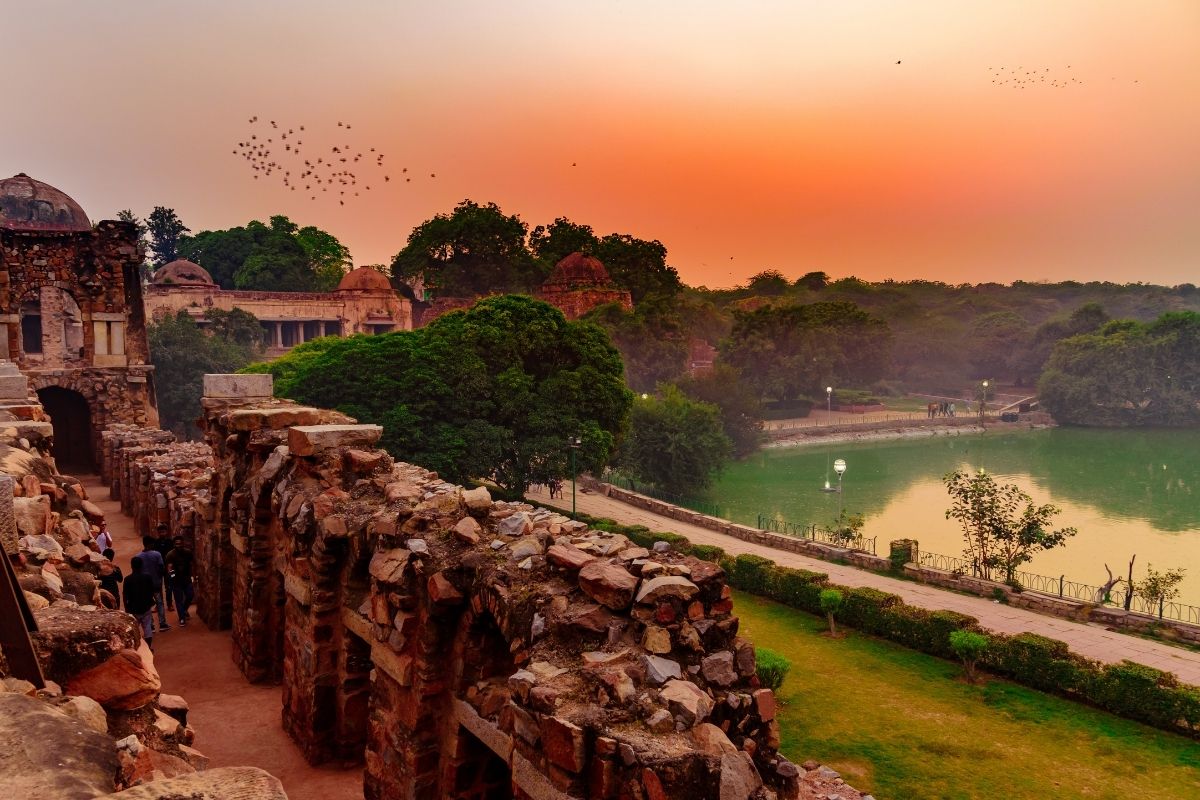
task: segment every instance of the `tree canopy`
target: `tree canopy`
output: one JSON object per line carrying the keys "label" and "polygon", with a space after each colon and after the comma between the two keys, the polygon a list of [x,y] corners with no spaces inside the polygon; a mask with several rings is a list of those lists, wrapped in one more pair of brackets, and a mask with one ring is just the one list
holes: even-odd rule
{"label": "tree canopy", "polygon": [[330,407],[384,427],[383,445],[395,456],[435,470],[448,479],[463,482],[487,477],[512,493],[522,493],[530,483],[565,477],[569,471],[568,437],[579,436],[578,468],[598,470],[607,462],[624,431],[632,396],[624,384],[621,357],[603,330],[586,322],[568,322],[556,308],[528,297],[509,295],[486,298],[467,310],[448,313],[421,329],[370,336],[321,339],[298,347],[282,358],[247,369],[274,374],[277,394],[322,407]]}
{"label": "tree canopy", "polygon": [[793,400],[805,394],[816,395],[827,382],[845,386],[863,386],[877,380],[888,366],[891,335],[885,323],[851,302],[837,301],[789,306],[767,307],[751,312],[737,312],[731,334],[721,345],[721,360],[737,369],[746,383],[755,388],[761,398]]}
{"label": "tree canopy", "polygon": [[636,478],[653,484],[664,491],[680,495],[694,495],[706,489],[726,462],[731,452],[731,443],[724,433],[719,409],[715,405],[690,399],[675,386],[663,386],[660,395],[635,401],[630,419],[630,432],[626,443],[622,446],[620,464]]}
{"label": "tree canopy", "polygon": [[262,353],[262,329],[255,316],[237,309],[228,312],[211,311],[208,316],[210,328],[204,331],[184,310],[149,325],[147,329],[151,361],[155,367],[155,388],[158,407],[163,427],[189,436],[195,432],[195,420],[199,417],[203,375],[207,373],[231,373],[243,367]]}
{"label": "tree canopy", "polygon": [[201,233],[183,238],[179,245],[179,255],[202,265],[221,288],[272,291],[333,291],[352,263],[349,250],[330,234],[313,226],[300,227],[286,216],[275,215],[265,224],[256,220],[239,227]]}
{"label": "tree canopy", "polygon": [[152,255],[151,264],[156,268],[179,258],[179,247],[182,237],[191,230],[180,219],[174,209],[156,206],[146,220],[145,227],[149,235],[149,249]]}
{"label": "tree canopy", "polygon": [[394,258],[391,267],[394,284],[424,275],[426,286],[440,296],[479,296],[494,293],[531,291],[544,280],[545,274],[526,246],[527,225],[516,215],[506,215],[494,202],[483,205],[465,199],[449,214],[439,214],[416,227],[409,236],[406,245]]}
{"label": "tree canopy", "polygon": [[1059,422],[1095,426],[1194,426],[1200,424],[1200,314],[1193,312],[1170,312],[1147,324],[1125,319],[1108,323],[1095,333],[1077,335],[1060,341],[1054,348],[1039,384],[1039,399]]}

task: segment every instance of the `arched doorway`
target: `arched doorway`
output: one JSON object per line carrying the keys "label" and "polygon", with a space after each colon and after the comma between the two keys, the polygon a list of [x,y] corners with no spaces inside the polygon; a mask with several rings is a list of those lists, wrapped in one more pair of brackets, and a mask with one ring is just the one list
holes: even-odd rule
{"label": "arched doorway", "polygon": [[52,386],[37,390],[38,397],[50,418],[54,428],[54,456],[60,472],[91,472],[96,468],[93,453],[91,412],[87,402],[79,392]]}

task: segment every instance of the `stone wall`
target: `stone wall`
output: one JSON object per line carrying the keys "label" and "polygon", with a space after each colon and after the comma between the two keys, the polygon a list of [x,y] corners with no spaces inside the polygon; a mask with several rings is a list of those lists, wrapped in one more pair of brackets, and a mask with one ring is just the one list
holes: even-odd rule
{"label": "stone wall", "polygon": [[[673,552],[663,543],[652,551],[528,504],[493,501],[485,489],[465,490],[373,447],[382,431],[332,412],[269,399],[269,386],[242,398],[214,381],[207,385],[202,424],[212,461],[204,470],[200,453],[124,432],[106,437],[113,482],[125,487],[149,485],[130,493],[135,517],[163,516],[195,542],[199,613],[211,627],[232,627],[234,659],[248,679],[283,683],[283,725],[311,762],[363,758],[367,798],[472,798],[499,795],[536,798],[811,797],[808,773],[780,756],[774,695],[757,683],[753,645],[741,638],[722,569]],[[842,785],[843,798],[860,796]]]}

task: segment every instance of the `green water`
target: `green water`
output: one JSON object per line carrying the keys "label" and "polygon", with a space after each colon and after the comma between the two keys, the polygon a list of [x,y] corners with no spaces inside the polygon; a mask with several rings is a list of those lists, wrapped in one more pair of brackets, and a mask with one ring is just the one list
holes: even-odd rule
{"label": "green water", "polygon": [[[1036,431],[938,437],[888,442],[818,445],[764,451],[730,466],[709,493],[726,518],[755,525],[760,514],[800,523],[826,524],[835,518],[843,501],[847,512],[866,515],[865,536],[878,538],[878,552],[885,555],[891,538],[917,538],[922,550],[958,557],[963,549],[961,528],[944,517],[949,501],[940,477],[953,469],[986,469],[1003,482],[1017,484],[1039,503],[1051,502],[1063,509],[1058,524],[1080,530],[1063,548],[1038,555],[1026,570],[1091,584],[1099,584],[1106,578],[1105,563],[1117,574],[1126,574],[1129,558],[1136,553],[1135,580],[1143,576],[1145,566],[1187,568],[1180,601],[1200,605],[1200,431],[1110,431],[1060,428]],[[826,479],[836,486],[832,463],[838,457],[847,461],[843,494],[820,492]]]}

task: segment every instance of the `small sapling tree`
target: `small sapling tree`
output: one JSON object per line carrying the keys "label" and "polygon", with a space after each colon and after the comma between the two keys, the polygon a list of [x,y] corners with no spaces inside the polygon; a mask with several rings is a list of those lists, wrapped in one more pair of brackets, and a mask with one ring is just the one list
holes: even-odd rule
{"label": "small sapling tree", "polygon": [[1148,562],[1146,577],[1134,585],[1133,591],[1145,600],[1152,612],[1156,610],[1161,619],[1163,615],[1165,602],[1177,597],[1180,592],[1178,585],[1184,578],[1185,569],[1179,568],[1162,571],[1155,570]]}
{"label": "small sapling tree", "polygon": [[958,471],[947,474],[943,480],[953,501],[951,508],[946,511],[946,518],[959,520],[964,538],[964,557],[977,576],[991,580],[995,571],[999,570],[1005,583],[1014,584],[1016,571],[1039,552],[1061,546],[1070,537],[1076,535],[1076,529],[1070,527],[1057,530],[1050,529],[1051,520],[1062,510],[1050,504],[1036,505],[1030,496],[1013,484],[1000,485],[984,470],[974,473]]}
{"label": "small sapling tree", "polygon": [[835,617],[842,607],[844,598],[842,593],[835,589],[826,589],[821,591],[819,598],[820,609],[826,614],[830,636],[837,636]]}
{"label": "small sapling tree", "polygon": [[958,630],[950,632],[949,639],[951,648],[963,665],[965,679],[970,683],[976,683],[976,665],[986,650],[989,641],[985,636],[973,631]]}
{"label": "small sapling tree", "polygon": [[759,680],[763,687],[768,688],[774,691],[780,688],[791,667],[791,662],[779,653],[766,648],[756,648],[756,670]]}

